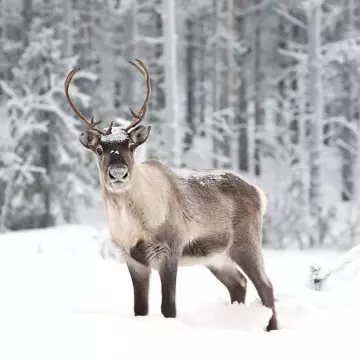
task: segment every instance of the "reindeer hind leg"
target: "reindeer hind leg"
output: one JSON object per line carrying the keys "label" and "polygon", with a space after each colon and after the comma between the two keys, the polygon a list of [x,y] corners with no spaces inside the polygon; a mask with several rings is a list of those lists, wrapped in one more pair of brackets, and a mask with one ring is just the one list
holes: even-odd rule
{"label": "reindeer hind leg", "polygon": [[264,269],[264,263],[261,245],[261,232],[258,226],[251,230],[251,225],[244,226],[242,223],[242,226],[238,226],[235,235],[234,241],[229,250],[229,254],[231,258],[245,273],[254,285],[259,296],[264,306],[272,309],[272,316],[267,327],[267,331],[278,329],[277,318],[275,307],[274,295],[272,283],[267,276]]}
{"label": "reindeer hind leg", "polygon": [[240,303],[245,303],[247,284],[247,280],[245,276],[238,270],[234,263],[234,266],[228,267],[218,268],[211,266],[206,266],[211,272],[227,289],[230,295],[231,303],[237,302]]}

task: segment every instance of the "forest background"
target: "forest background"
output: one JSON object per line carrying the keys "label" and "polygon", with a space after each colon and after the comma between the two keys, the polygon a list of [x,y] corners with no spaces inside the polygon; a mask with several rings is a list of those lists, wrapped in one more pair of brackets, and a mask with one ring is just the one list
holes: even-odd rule
{"label": "forest background", "polygon": [[358,181],[360,165],[360,3],[356,0],[323,1],[227,0],[0,0],[0,232],[50,227],[70,223],[88,223],[106,226],[98,184],[97,169],[92,155],[81,146],[78,137],[84,127],[69,107],[64,94],[64,79],[71,69],[80,68],[69,90],[75,103],[86,116],[101,120],[103,125],[127,123],[131,118],[129,107],[138,109],[146,92],[145,82],[127,61],[139,58],[149,66],[152,82],[152,93],[145,122],[152,126],[151,136],[138,155],[138,159],[155,158],[177,168],[223,169],[232,171],[261,186],[270,200],[264,224],[264,245],[273,248],[328,248],[347,249],[357,244],[360,230],[360,185]]}

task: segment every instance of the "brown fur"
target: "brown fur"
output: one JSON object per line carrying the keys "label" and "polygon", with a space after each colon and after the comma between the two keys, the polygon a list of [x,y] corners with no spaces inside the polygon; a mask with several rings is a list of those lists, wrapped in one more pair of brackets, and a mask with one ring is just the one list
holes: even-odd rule
{"label": "brown fur", "polygon": [[[265,273],[261,248],[262,236],[262,220],[266,207],[266,199],[260,188],[250,184],[239,177],[229,172],[219,173],[209,171],[204,173],[190,172],[190,176],[186,176],[158,161],[151,160],[138,164],[134,164],[133,155],[134,146],[128,141],[106,145],[99,142],[94,146],[103,146],[102,156],[97,155],[101,190],[107,213],[112,241],[120,248],[127,262],[134,287],[134,310],[136,315],[146,315],[148,310],[148,293],[149,268],[158,269],[162,284],[162,311],[165,317],[176,317],[175,295],[177,266],[181,265],[204,264],[229,290],[231,301],[244,302],[246,293],[246,278],[239,272],[238,267],[247,275],[254,284],[264,305],[272,309],[273,315],[267,328],[269,330],[277,329],[277,324],[272,285]],[[129,168],[130,180],[119,190],[113,189],[107,181],[108,167],[120,165]],[[112,153],[114,149],[118,150],[117,154]]]}

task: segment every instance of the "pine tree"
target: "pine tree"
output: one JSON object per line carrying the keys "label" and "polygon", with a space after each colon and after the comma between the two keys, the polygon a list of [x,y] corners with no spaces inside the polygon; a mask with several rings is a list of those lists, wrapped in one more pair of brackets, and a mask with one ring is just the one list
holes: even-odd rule
{"label": "pine tree", "polygon": [[[7,161],[13,175],[8,179],[6,193],[7,201],[2,210],[2,226],[11,229],[42,227],[75,220],[77,207],[82,201],[91,202],[95,170],[87,167],[87,159],[78,143],[78,136],[80,132],[80,121],[74,117],[65,100],[64,93],[64,80],[67,72],[75,66],[77,58],[73,57],[68,59],[62,57],[62,41],[55,38],[53,29],[43,28],[31,33],[28,46],[25,50],[17,66],[13,71],[14,80],[11,84],[1,83],[3,89],[9,95],[5,105],[8,122],[11,128],[11,152],[19,164]],[[91,98],[76,89],[74,84],[71,89],[74,98],[79,99],[85,106]],[[92,81],[96,78],[91,73],[83,71],[76,77]]]}

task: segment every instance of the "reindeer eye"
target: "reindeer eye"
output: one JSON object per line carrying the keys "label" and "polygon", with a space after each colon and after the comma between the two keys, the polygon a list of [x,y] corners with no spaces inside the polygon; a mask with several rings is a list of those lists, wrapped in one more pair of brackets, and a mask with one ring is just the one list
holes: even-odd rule
{"label": "reindeer eye", "polygon": [[104,152],[103,151],[99,146],[97,149],[96,147],[96,151],[98,155],[100,155]]}

